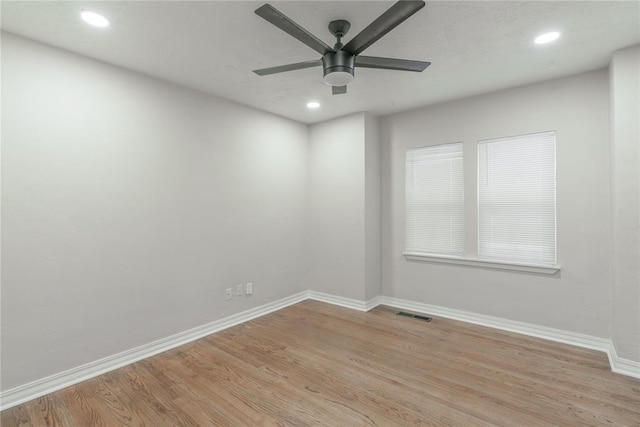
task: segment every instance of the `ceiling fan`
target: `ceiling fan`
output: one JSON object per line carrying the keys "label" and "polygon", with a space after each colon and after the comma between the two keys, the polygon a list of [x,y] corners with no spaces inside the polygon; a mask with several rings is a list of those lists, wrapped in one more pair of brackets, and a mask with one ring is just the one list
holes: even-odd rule
{"label": "ceiling fan", "polygon": [[324,73],[324,81],[331,86],[333,95],[347,93],[347,84],[353,80],[355,67],[421,72],[429,66],[430,62],[378,57],[364,56],[360,55],[363,51],[401,23],[425,6],[425,1],[418,1],[400,0],[365,28],[344,46],[341,41],[350,28],[350,23],[345,20],[335,20],[330,22],[328,28],[337,40],[333,48],[329,46],[269,4],[264,5],[255,10],[256,14],[313,49],[322,55],[320,59],[254,70],[255,73],[261,76],[319,66],[322,65]]}

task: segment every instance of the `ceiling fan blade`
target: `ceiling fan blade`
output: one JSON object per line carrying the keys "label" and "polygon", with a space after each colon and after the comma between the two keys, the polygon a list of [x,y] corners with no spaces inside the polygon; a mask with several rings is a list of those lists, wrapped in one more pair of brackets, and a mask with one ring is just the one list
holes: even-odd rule
{"label": "ceiling fan blade", "polygon": [[419,1],[409,1],[401,0],[396,3],[364,29],[346,44],[343,49],[357,55],[363,51],[394,28],[425,6],[425,2],[421,0]]}
{"label": "ceiling fan blade", "polygon": [[302,69],[318,66],[322,65],[322,60],[318,59],[318,60],[307,61],[303,62],[284,65],[273,67],[255,70],[253,72],[261,76]]}
{"label": "ceiling fan blade", "polygon": [[363,56],[357,56],[355,60],[356,67],[385,69],[407,71],[422,72],[432,63],[428,62],[390,58]]}
{"label": "ceiling fan blade", "polygon": [[256,14],[287,33],[313,49],[323,55],[327,52],[333,52],[332,48],[286,16],[269,4],[265,4],[254,11]]}
{"label": "ceiling fan blade", "polygon": [[346,85],[344,86],[332,86],[332,93],[333,95],[346,94],[347,92],[347,87]]}

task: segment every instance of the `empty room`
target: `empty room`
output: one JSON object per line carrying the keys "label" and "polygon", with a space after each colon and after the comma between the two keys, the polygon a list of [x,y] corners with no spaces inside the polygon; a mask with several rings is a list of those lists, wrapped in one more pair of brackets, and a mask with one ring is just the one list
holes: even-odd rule
{"label": "empty room", "polygon": [[0,423],[3,427],[36,426],[640,426],[640,1],[56,1],[1,1],[1,158]]}

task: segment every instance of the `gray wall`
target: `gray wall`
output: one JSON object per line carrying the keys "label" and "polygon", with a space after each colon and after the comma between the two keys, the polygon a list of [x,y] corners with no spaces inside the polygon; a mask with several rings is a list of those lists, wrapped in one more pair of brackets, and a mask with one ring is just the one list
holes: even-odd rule
{"label": "gray wall", "polygon": [[[616,54],[611,70],[612,157],[609,163],[609,80],[605,70],[485,95],[381,118],[360,114],[307,126],[3,33],[2,57],[2,391],[308,289],[366,301],[380,294],[603,337],[612,337],[620,356],[639,361],[638,236],[638,99],[628,95],[637,83],[631,50]],[[476,227],[475,140],[556,129],[558,138],[558,257],[563,271],[553,276],[407,261],[401,255],[404,243],[404,149],[459,140],[465,142],[467,256],[475,256]],[[255,283],[254,295],[225,301],[224,289],[250,280]]]}
{"label": "gray wall", "polygon": [[365,236],[364,211],[364,185],[365,175],[364,152],[364,114],[356,114],[315,125],[310,127],[309,234],[309,270],[308,283],[310,289],[344,297],[362,300],[364,298],[365,264],[364,241]]}
{"label": "gray wall", "polygon": [[[386,117],[381,121],[383,214],[383,295],[405,299],[602,337],[609,337],[610,300],[609,279],[610,264],[608,136],[609,128],[608,80],[606,70],[503,91]],[[409,148],[463,141],[465,152],[465,238],[468,256],[476,256],[476,140],[538,132],[550,130],[557,131],[557,178],[558,260],[563,270],[554,276],[412,261],[407,261],[402,255],[404,247],[404,152]]]}
{"label": "gray wall", "polygon": [[[191,91],[7,34],[2,34],[2,390],[8,389],[308,289],[306,273],[308,126]],[[226,302],[224,289],[250,280],[255,283],[254,295]]]}
{"label": "gray wall", "polygon": [[364,113],[360,113],[310,126],[309,232],[309,274],[308,283],[311,290],[363,301],[380,295],[381,278],[380,257],[380,163],[377,118]]}
{"label": "gray wall", "polygon": [[381,165],[379,137],[379,118],[366,114],[364,123],[365,133],[364,161],[365,165],[365,204],[364,208],[365,236],[364,248],[365,252],[365,285],[364,300],[368,301],[381,295],[381,194]]}
{"label": "gray wall", "polygon": [[610,67],[611,97],[611,174],[612,204],[612,259],[613,263],[612,276],[612,328],[611,335],[617,352],[620,357],[640,362],[640,105],[640,46],[615,52]]}

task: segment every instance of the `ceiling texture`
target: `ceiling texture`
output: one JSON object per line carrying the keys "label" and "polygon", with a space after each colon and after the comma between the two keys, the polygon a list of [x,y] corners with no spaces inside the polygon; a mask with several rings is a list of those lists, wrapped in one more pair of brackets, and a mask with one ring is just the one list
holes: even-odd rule
{"label": "ceiling texture", "polygon": [[[354,81],[349,85],[347,94],[333,96],[322,78],[322,66],[261,77],[251,70],[317,59],[319,54],[256,15],[253,11],[266,2],[238,1],[4,1],[0,2],[2,30],[112,64],[306,123],[313,123],[357,112],[367,111],[379,116],[441,102],[606,67],[614,50],[640,43],[640,1],[427,1],[426,6],[366,50],[364,55],[429,61],[433,64],[422,73],[356,68]],[[393,1],[272,1],[272,5],[332,47],[335,41],[326,26],[335,18],[351,21],[351,29],[342,42],[347,42],[392,5]],[[81,9],[93,10],[108,17],[112,26],[103,29],[90,27],[79,19]],[[550,30],[561,31],[561,38],[551,45],[534,45],[533,37]],[[322,106],[316,110],[306,109],[306,102],[319,101]]]}

